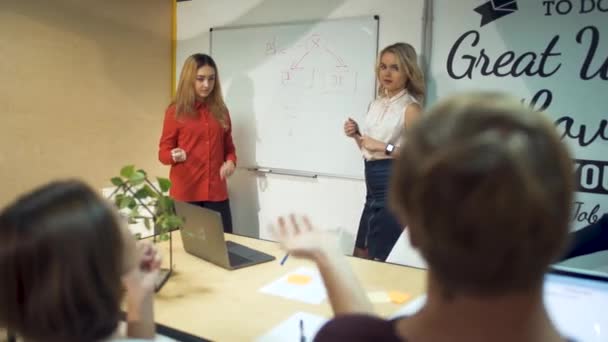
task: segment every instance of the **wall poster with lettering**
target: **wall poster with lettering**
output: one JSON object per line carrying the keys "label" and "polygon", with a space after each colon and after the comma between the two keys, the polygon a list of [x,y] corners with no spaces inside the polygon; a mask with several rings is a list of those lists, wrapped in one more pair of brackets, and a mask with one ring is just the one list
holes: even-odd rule
{"label": "wall poster with lettering", "polygon": [[547,113],[555,123],[559,132],[570,147],[573,154],[578,189],[572,216],[572,229],[578,229],[596,221],[603,214],[608,212],[608,0],[435,0],[433,4],[432,39],[428,105],[447,95],[467,90],[496,90],[507,91],[521,99],[523,104]]}

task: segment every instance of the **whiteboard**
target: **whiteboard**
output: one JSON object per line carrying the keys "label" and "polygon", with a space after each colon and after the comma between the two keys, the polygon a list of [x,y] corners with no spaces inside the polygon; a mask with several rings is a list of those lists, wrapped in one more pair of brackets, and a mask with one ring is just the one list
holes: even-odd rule
{"label": "whiteboard", "polygon": [[232,118],[233,132],[240,167],[299,171],[312,174],[356,178],[363,178],[363,159],[353,140],[343,134],[343,123],[349,116],[361,123],[370,103],[375,97],[375,70],[378,36],[378,18],[370,16],[362,18],[218,28],[211,28],[211,55],[216,61],[226,102]]}

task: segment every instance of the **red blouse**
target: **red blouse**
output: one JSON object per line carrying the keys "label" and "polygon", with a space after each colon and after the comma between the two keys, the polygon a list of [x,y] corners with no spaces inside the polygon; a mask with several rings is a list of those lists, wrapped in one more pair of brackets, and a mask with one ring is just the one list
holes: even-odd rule
{"label": "red blouse", "polygon": [[[164,120],[163,129],[159,145],[159,160],[166,165],[171,165],[170,174],[170,179],[172,183],[170,194],[174,199],[181,201],[222,201],[228,199],[228,194],[226,181],[221,179],[219,171],[224,162],[230,160],[236,164],[236,153],[231,133],[232,129],[229,115],[227,115],[228,128],[224,129],[221,125],[213,116],[206,105],[197,102],[195,107],[199,114],[195,117],[182,117],[178,121],[175,117],[175,105],[171,105],[166,111]],[[174,162],[171,155],[171,150],[178,147],[186,152],[186,161],[178,163]]]}

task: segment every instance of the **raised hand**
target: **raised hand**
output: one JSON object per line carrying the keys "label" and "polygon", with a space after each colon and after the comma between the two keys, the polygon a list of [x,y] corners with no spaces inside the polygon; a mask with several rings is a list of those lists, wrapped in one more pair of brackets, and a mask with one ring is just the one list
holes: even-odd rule
{"label": "raised hand", "polygon": [[337,239],[337,235],[332,232],[320,230],[314,227],[306,216],[298,218],[292,214],[287,221],[283,216],[278,218],[277,223],[278,229],[275,225],[272,228],[275,239],[280,243],[281,248],[294,256],[308,259],[315,260],[324,255],[336,253],[340,253],[339,247]]}
{"label": "raised hand", "polygon": [[138,241],[136,245],[135,261],[134,265],[122,278],[124,286],[126,287],[129,300],[137,302],[145,299],[154,293],[156,282],[160,272],[162,257],[153,244],[146,241]]}

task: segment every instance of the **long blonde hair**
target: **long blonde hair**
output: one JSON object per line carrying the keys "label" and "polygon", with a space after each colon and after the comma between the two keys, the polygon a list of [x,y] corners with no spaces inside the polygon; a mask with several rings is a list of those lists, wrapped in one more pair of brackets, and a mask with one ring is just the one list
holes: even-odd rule
{"label": "long blonde hair", "polygon": [[204,66],[209,66],[213,68],[216,74],[214,87],[212,91],[205,100],[214,118],[217,119],[222,127],[227,128],[227,109],[222,94],[218,68],[214,60],[209,55],[197,53],[187,58],[182,68],[178,85],[174,100],[172,102],[175,106],[175,112],[176,118],[184,116],[191,116],[196,115],[195,105],[196,97],[195,89],[194,85],[198,69]]}
{"label": "long blonde hair", "polygon": [[[407,80],[405,87],[409,94],[411,95],[421,104],[423,103],[425,95],[425,83],[423,73],[418,63],[416,50],[409,44],[400,42],[385,47],[381,52],[376,67],[376,76],[379,77],[380,65],[381,57],[386,53],[393,53],[397,58],[399,62],[399,66],[405,73]],[[384,86],[380,83],[378,90],[378,96],[386,96]]]}

